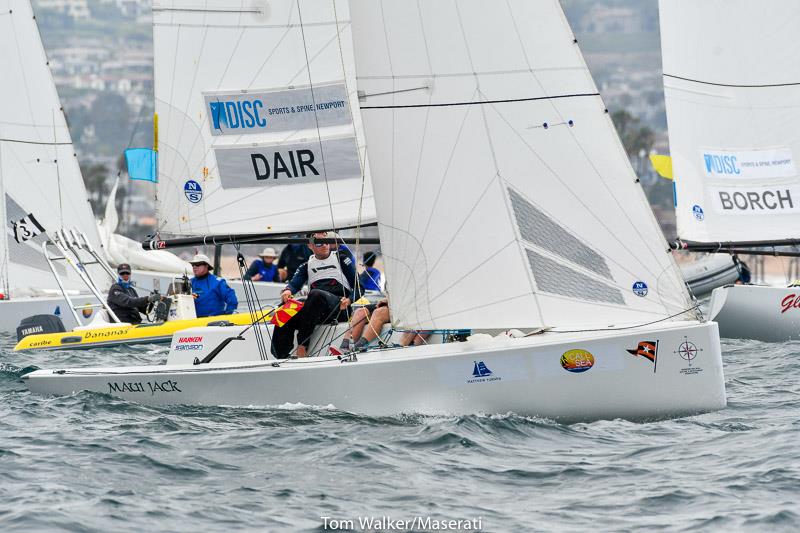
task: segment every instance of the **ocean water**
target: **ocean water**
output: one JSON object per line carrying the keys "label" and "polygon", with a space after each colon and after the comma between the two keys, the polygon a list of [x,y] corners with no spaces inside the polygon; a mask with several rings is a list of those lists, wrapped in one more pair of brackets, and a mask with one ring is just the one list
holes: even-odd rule
{"label": "ocean water", "polygon": [[800,343],[770,344],[753,341],[722,341],[729,407],[719,412],[670,421],[635,423],[619,420],[568,425],[519,415],[448,417],[405,416],[377,418],[318,408],[241,408],[147,407],[93,392],[55,398],[30,395],[18,377],[33,367],[157,363],[166,359],[165,347],[150,346],[27,355],[13,354],[13,337],[0,335],[0,529],[4,531],[228,531],[321,531],[360,525],[359,519],[388,517],[392,520],[471,520],[485,531],[798,531],[800,519]]}

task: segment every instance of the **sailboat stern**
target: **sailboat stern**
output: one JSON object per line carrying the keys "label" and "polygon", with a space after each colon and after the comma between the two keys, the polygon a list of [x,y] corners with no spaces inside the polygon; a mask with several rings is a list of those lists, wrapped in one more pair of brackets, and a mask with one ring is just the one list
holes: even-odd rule
{"label": "sailboat stern", "polygon": [[713,290],[710,302],[709,316],[719,323],[720,335],[725,338],[739,338],[754,339],[769,342],[779,342],[800,339],[800,287],[778,287],[747,285],[730,285]]}

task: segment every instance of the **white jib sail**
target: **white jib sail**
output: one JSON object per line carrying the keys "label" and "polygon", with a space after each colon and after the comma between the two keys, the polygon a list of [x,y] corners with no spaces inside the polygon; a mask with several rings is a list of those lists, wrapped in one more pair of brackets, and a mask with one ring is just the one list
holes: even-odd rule
{"label": "white jib sail", "polygon": [[424,0],[403,2],[357,0],[350,2],[359,89],[367,139],[393,323],[403,328],[493,328],[635,323],[663,319],[690,307],[688,294],[660,230],[634,174],[557,0],[512,0],[489,3],[479,0]]}
{"label": "white jib sail", "polygon": [[705,242],[732,241],[771,241],[797,237],[800,224],[800,44],[797,33],[800,22],[800,3],[795,0],[766,0],[755,2],[747,0],[660,0],[660,11],[664,82],[670,145],[676,189],[678,234],[682,239]]}
{"label": "white jib sail", "polygon": [[313,228],[345,227],[376,220],[371,185],[367,176],[361,120],[358,110],[348,4],[345,0],[207,1],[194,0],[154,1],[155,98],[159,124],[159,174],[157,210],[161,232],[186,235],[306,231]]}
{"label": "white jib sail", "polygon": [[[29,0],[0,0],[0,71],[4,74],[0,86],[0,212],[3,218],[3,229],[0,238],[0,290],[10,290],[12,296],[30,294],[40,289],[56,289],[57,285],[41,252],[41,244],[47,237],[44,232],[27,239],[32,233],[19,233],[16,241],[12,225],[31,214],[45,232],[53,232],[62,228],[76,228],[85,232],[91,244],[100,251],[100,242],[69,132]],[[63,263],[57,267],[71,289],[84,287],[72,272],[65,269]]]}

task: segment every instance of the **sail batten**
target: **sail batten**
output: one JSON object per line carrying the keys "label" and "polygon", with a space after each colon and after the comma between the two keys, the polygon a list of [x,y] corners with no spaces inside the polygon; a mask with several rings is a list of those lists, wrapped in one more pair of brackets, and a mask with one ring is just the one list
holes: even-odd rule
{"label": "sail batten", "polygon": [[612,125],[557,0],[509,1],[489,9],[478,0],[398,2],[353,0],[351,12],[361,110],[363,114],[393,321],[397,327],[418,329],[531,327],[620,323],[666,319],[692,306],[682,281]]}

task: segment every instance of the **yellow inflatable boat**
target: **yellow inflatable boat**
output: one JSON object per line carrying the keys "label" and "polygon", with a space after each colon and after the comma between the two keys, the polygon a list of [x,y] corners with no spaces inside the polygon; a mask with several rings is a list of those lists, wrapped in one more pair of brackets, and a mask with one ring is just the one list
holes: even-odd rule
{"label": "yellow inflatable boat", "polygon": [[[239,313],[235,314],[179,320],[169,320],[161,323],[132,325],[128,324],[110,324],[106,327],[88,328],[81,328],[66,332],[34,334],[30,334],[22,338],[15,347],[14,351],[65,349],[80,349],[128,344],[163,343],[170,342],[175,332],[188,328],[218,325],[248,325],[252,323],[252,317],[250,313]],[[269,321],[269,314],[263,321]]]}

